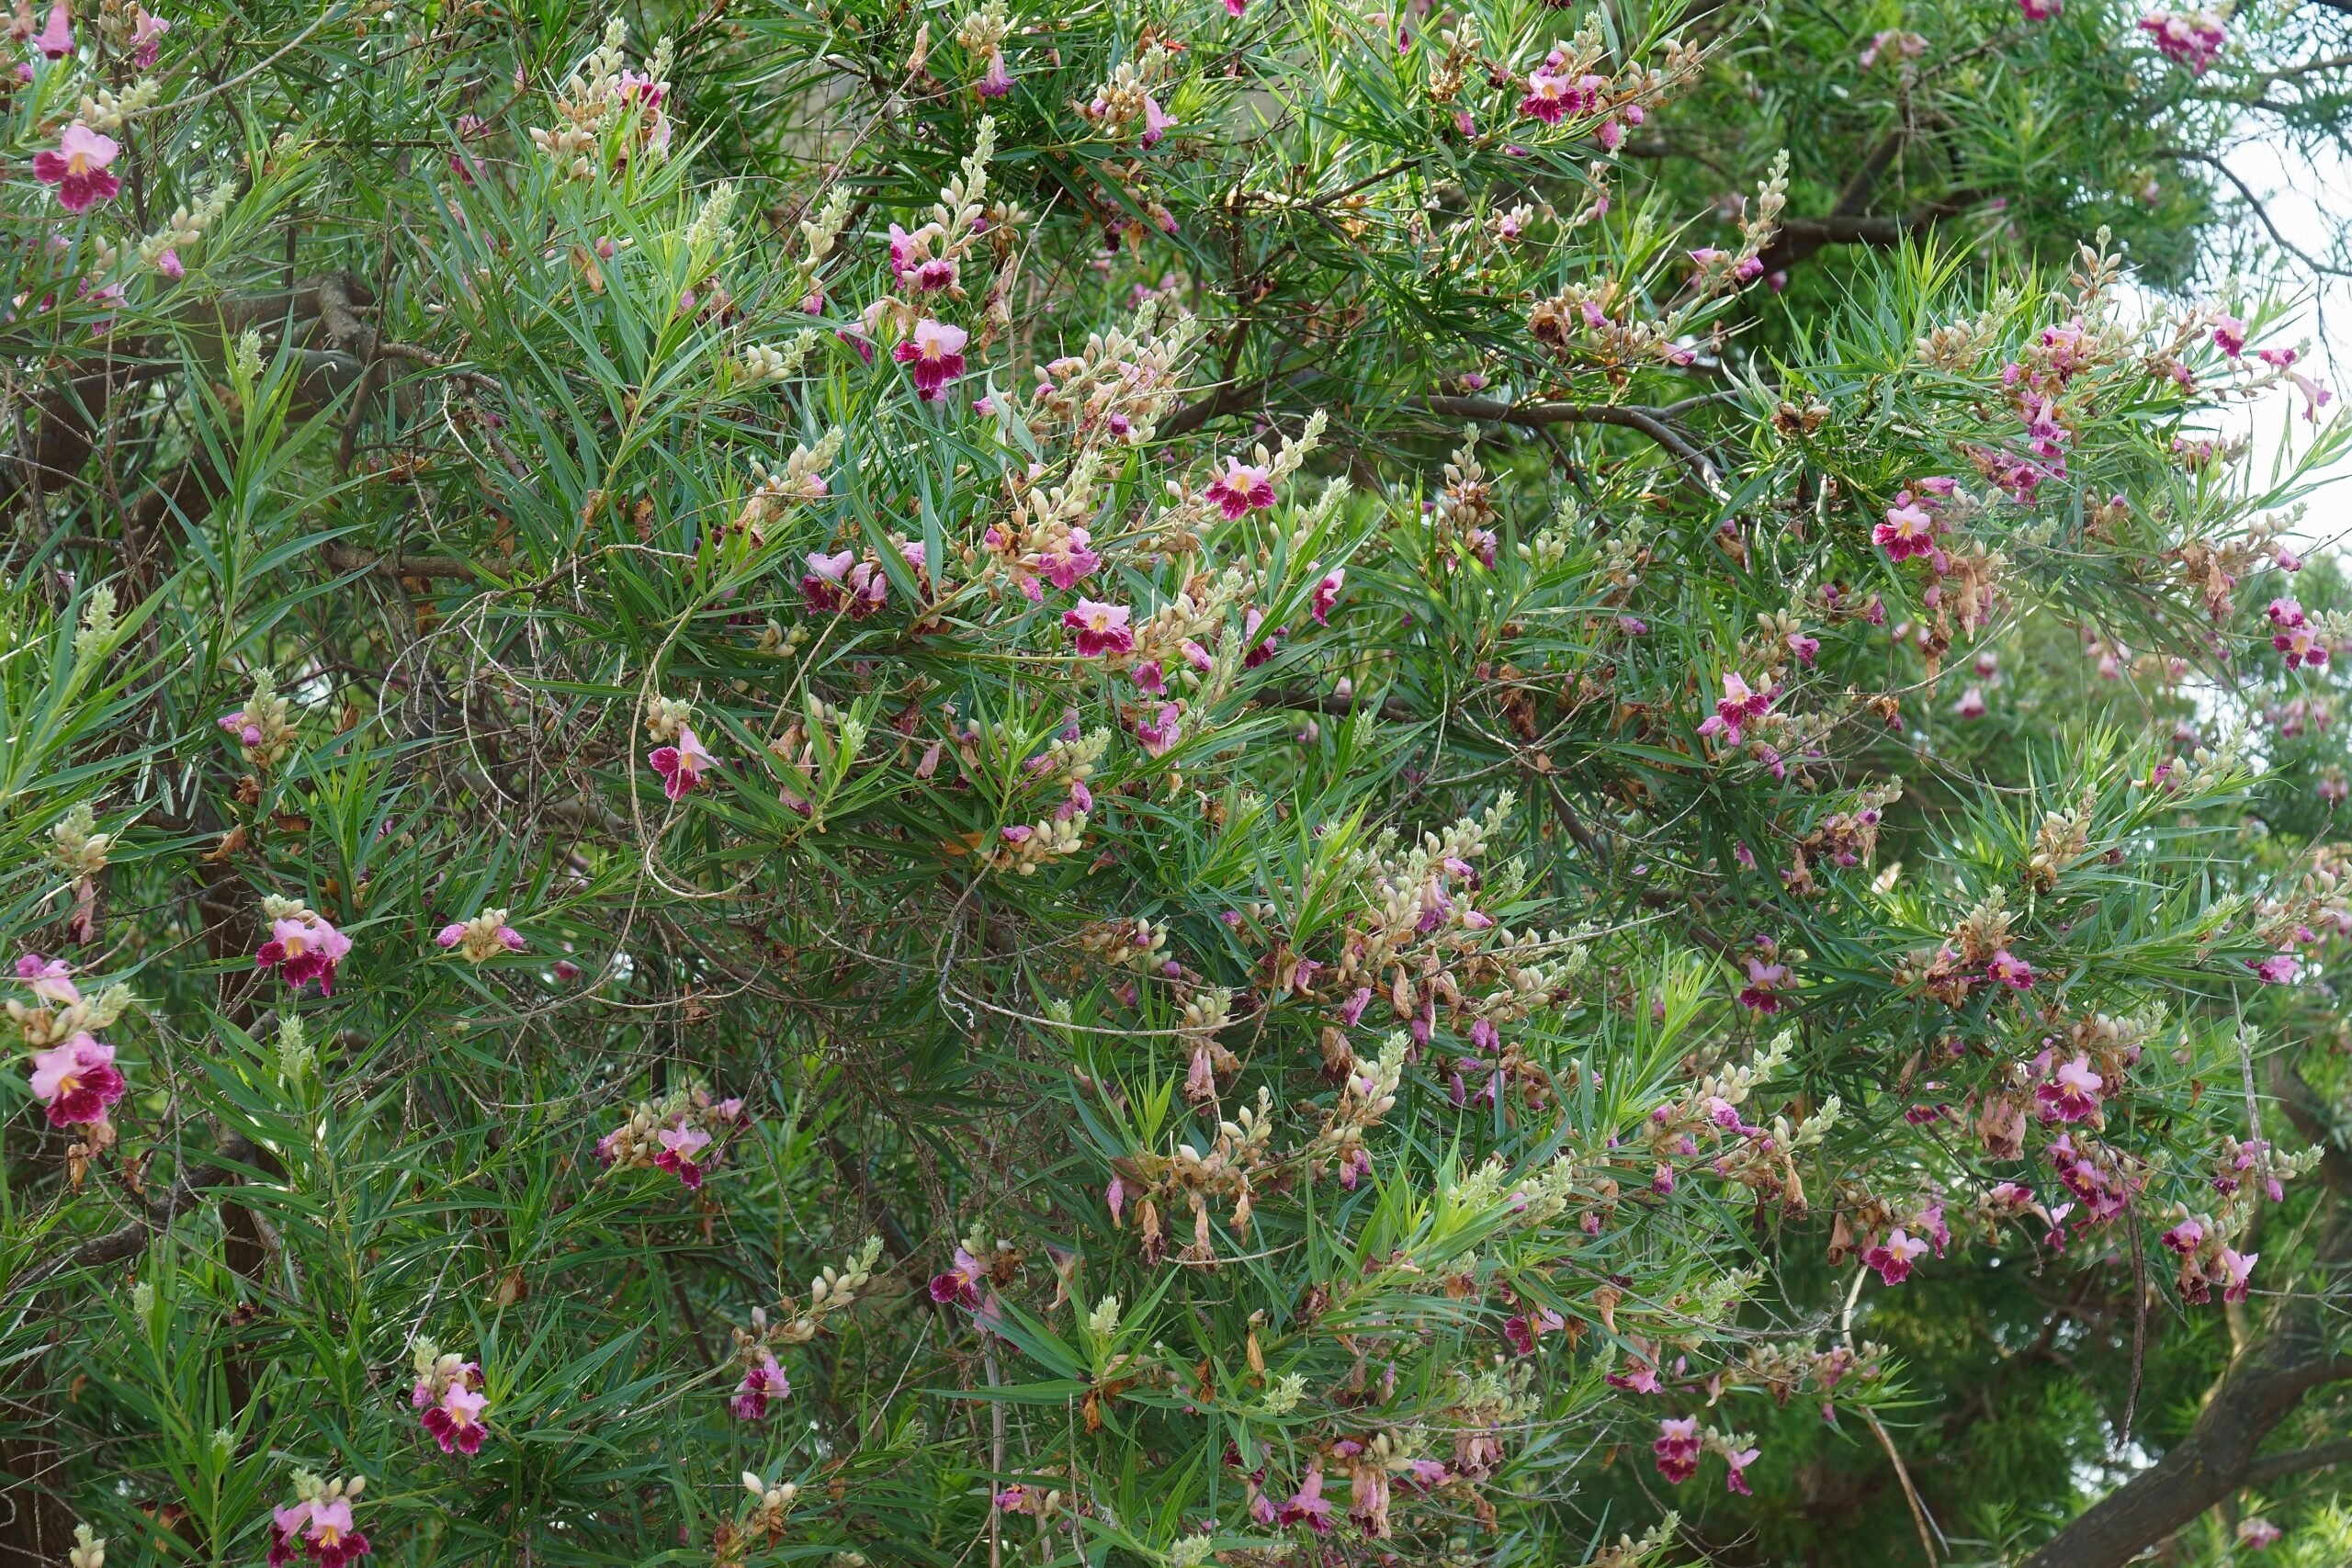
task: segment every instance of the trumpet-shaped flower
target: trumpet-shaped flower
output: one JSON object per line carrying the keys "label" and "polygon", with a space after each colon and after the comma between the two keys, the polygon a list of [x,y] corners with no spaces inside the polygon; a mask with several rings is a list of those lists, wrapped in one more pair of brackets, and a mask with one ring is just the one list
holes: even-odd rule
{"label": "trumpet-shaped flower", "polygon": [[2104,1082],[2100,1075],[2091,1067],[2087,1055],[2080,1055],[2055,1068],[2052,1081],[2040,1086],[2035,1092],[2044,1122],[2074,1122],[2087,1117],[2099,1107]]}
{"label": "trumpet-shaped flower", "polygon": [[1238,457],[1227,457],[1226,470],[1213,479],[1203,492],[1204,499],[1218,506],[1227,520],[1238,519],[1250,511],[1272,509],[1275,500],[1269,467],[1246,465]]}
{"label": "trumpet-shaped flower", "polygon": [[255,952],[256,968],[277,968],[282,979],[298,991],[312,979],[319,981],[322,996],[332,996],[338,965],[351,953],[353,942],[322,916],[300,907],[291,914],[272,919],[271,938]]}
{"label": "trumpet-shaped flower", "polygon": [[114,1065],[115,1050],[86,1032],[77,1032],[58,1045],[32,1056],[31,1091],[45,1102],[48,1120],[56,1126],[106,1122],[109,1108],[126,1093],[126,1082]]}
{"label": "trumpet-shaped flower", "polygon": [[741,1419],[757,1421],[764,1418],[770,1400],[783,1398],[790,1393],[790,1382],[771,1351],[762,1348],[747,1368],[738,1390],[730,1403],[733,1413]]}
{"label": "trumpet-shaped flower", "polygon": [[1135,644],[1130,608],[1081,598],[1075,607],[1063,613],[1063,625],[1075,634],[1075,649],[1080,656],[1090,658],[1131,651]]}
{"label": "trumpet-shaped flower", "polygon": [[910,335],[893,348],[893,358],[910,367],[919,399],[927,401],[943,401],[946,384],[963,376],[965,369],[964,349],[969,337],[966,330],[925,317],[917,323]]}
{"label": "trumpet-shaped flower", "polygon": [[422,1416],[422,1424],[445,1453],[458,1452],[469,1455],[479,1452],[488,1430],[481,1420],[487,1403],[487,1396],[459,1381],[449,1383],[437,1402]]}
{"label": "trumpet-shaped flower", "polygon": [[1659,1422],[1660,1436],[1653,1442],[1656,1468],[1671,1484],[1681,1484],[1695,1475],[1702,1449],[1696,1416],[1678,1418],[1662,1418]]}
{"label": "trumpet-shaped flower", "polygon": [[[77,214],[112,198],[119,188],[119,178],[107,171],[120,151],[118,142],[76,120],[64,128],[58,149],[39,151],[33,160],[34,175],[40,183],[56,186],[59,199],[67,211]],[[64,12],[62,4],[52,15],[52,21]]]}
{"label": "trumpet-shaped flower", "polygon": [[1861,1256],[1862,1263],[1878,1273],[1885,1285],[1898,1285],[1907,1279],[1917,1259],[1929,1250],[1929,1242],[1924,1238],[1912,1236],[1899,1227],[1890,1233],[1884,1241],[1865,1250]]}
{"label": "trumpet-shaped flower", "polygon": [[649,754],[648,761],[662,781],[665,795],[674,802],[698,785],[705,771],[717,766],[718,760],[704,747],[690,726],[681,728],[675,744],[657,748]]}

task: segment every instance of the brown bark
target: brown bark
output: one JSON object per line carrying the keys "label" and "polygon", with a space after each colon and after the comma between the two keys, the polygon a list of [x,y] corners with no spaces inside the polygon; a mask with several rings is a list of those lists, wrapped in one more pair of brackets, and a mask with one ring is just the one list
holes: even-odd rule
{"label": "brown bark", "polygon": [[[2294,1413],[2307,1393],[2329,1383],[2352,1379],[2352,1357],[2331,1355],[2320,1296],[2308,1292],[2290,1294],[2278,1304],[2267,1323],[2233,1360],[2211,1393],[2191,1430],[2155,1466],[2097,1503],[2028,1559],[2023,1568],[2120,1568],[2148,1548],[2165,1540],[2246,1484],[2335,1461],[2333,1445],[2268,1456],[2256,1452],[2266,1438]],[[2325,1211],[2314,1224],[2313,1266],[2333,1285],[2352,1267],[2352,1152],[2338,1145],[2320,1099],[2290,1067],[2274,1065],[2273,1089],[2296,1131],[2325,1150],[2319,1175]]]}

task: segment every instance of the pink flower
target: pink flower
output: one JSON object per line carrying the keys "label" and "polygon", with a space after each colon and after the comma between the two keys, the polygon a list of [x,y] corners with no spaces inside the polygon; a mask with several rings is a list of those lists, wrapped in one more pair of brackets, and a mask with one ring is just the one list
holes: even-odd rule
{"label": "pink flower", "polygon": [[74,52],[74,39],[65,0],[57,0],[49,13],[45,28],[30,40],[46,57],[54,61]]}
{"label": "pink flower", "polygon": [[2255,972],[2262,983],[2269,985],[2293,984],[2300,975],[2301,959],[2293,952],[2281,952],[2260,961],[2246,960],[2247,967]]}
{"label": "pink flower", "polygon": [[2226,314],[2218,314],[2213,318],[2212,343],[2232,359],[2242,356],[2245,350],[2246,325],[2241,319]]}
{"label": "pink flower", "polygon": [[1760,1455],[1760,1449],[1750,1448],[1744,1450],[1726,1450],[1725,1455],[1729,1467],[1726,1479],[1728,1490],[1742,1495],[1753,1495],[1745,1475],[1746,1471]]}
{"label": "pink flower", "polygon": [[31,1091],[47,1104],[47,1116],[53,1126],[105,1122],[109,1107],[124,1096],[127,1083],[114,1065],[115,1049],[85,1032],[32,1056]]}
{"label": "pink flower", "polygon": [[2237,1543],[2250,1551],[2264,1551],[2282,1538],[2283,1532],[2278,1526],[2266,1518],[2257,1516],[2241,1520],[2237,1527],[2236,1536]]}
{"label": "pink flower", "polygon": [[[1988,979],[2018,991],[2030,989],[2035,982],[2035,973],[2030,964],[2004,949],[1997,949],[1987,964],[1986,976]],[[2094,1076],[2093,1084],[2095,1089],[2098,1081]]]}
{"label": "pink flower", "polygon": [[963,329],[925,317],[917,323],[910,336],[893,348],[893,358],[910,367],[919,399],[927,401],[943,400],[944,384],[963,376],[965,368],[964,350],[969,334]]}
{"label": "pink flower", "polygon": [[[78,214],[95,204],[110,200],[119,189],[119,178],[106,171],[120,152],[117,141],[76,121],[64,128],[59,149],[38,152],[33,160],[34,175],[41,183],[58,186],[58,197],[67,211]],[[52,14],[52,26],[64,14],[62,3]]]}
{"label": "pink flower", "polygon": [[1064,613],[1062,624],[1075,634],[1075,649],[1080,657],[1099,657],[1107,653],[1124,653],[1133,650],[1134,641],[1130,609],[1081,597],[1077,605]]}
{"label": "pink flower", "polygon": [[1159,660],[1146,660],[1137,663],[1130,672],[1130,676],[1138,689],[1149,695],[1164,697],[1167,694],[1164,671]]}
{"label": "pink flower", "polygon": [[37,953],[28,953],[19,956],[16,968],[16,978],[28,987],[38,999],[57,1004],[71,1004],[81,1000],[78,989],[71,979],[72,968],[62,960],[47,958]]}
{"label": "pink flower", "polygon": [[2030,21],[2041,21],[2048,20],[2057,16],[2062,8],[2062,0],[2018,0],[2019,8],[2024,19]]}
{"label": "pink flower", "polygon": [[1660,1435],[1653,1443],[1657,1470],[1671,1483],[1680,1485],[1695,1474],[1702,1450],[1696,1417],[1663,1418],[1659,1421]]}
{"label": "pink flower", "polygon": [[160,39],[171,30],[172,24],[149,13],[142,6],[134,4],[132,10],[134,24],[129,41],[136,66],[143,70],[153,65],[158,56]]}
{"label": "pink flower", "polygon": [[352,949],[352,942],[323,918],[305,909],[295,916],[273,919],[271,939],[256,950],[256,968],[278,967],[281,979],[299,991],[312,978],[319,980],[322,996],[332,996],[336,968]]}
{"label": "pink flower", "polygon": [[[487,1431],[480,1417],[488,1403],[485,1395],[468,1386],[469,1379],[462,1377],[451,1382],[436,1404],[425,1411],[420,1422],[446,1453],[456,1451],[470,1455],[479,1452]],[[471,1381],[479,1381],[478,1371]]]}
{"label": "pink flower", "polygon": [[1227,520],[1238,519],[1252,509],[1271,509],[1275,500],[1268,468],[1246,465],[1238,457],[1228,457],[1225,472],[1213,479],[1204,491],[1204,499],[1218,505]]}
{"label": "pink flower", "polygon": [[944,1304],[953,1303],[975,1309],[981,1303],[978,1286],[987,1276],[987,1269],[959,1245],[955,1250],[951,1269],[933,1277],[929,1283],[929,1293],[933,1302]]}
{"label": "pink flower", "polygon": [[1136,725],[1136,738],[1148,754],[1156,758],[1166,754],[1181,739],[1180,710],[1175,704],[1163,704],[1155,718],[1148,720],[1138,718]]}
{"label": "pink flower", "polygon": [[2161,53],[2199,75],[2217,61],[2226,40],[2222,17],[2210,9],[2186,14],[2169,11],[2154,11],[2137,23],[2140,29],[2149,34]]}
{"label": "pink flower", "polygon": [[1568,111],[1575,94],[1574,84],[1567,78],[1540,67],[1528,77],[1528,88],[1520,104],[1520,113],[1552,126],[1559,125]]}
{"label": "pink flower", "polygon": [[1647,1394],[1659,1392],[1660,1387],[1655,1368],[1648,1360],[1631,1359],[1626,1373],[1609,1373],[1606,1380],[1611,1385],[1626,1391]]}
{"label": "pink flower", "polygon": [[2182,1257],[2188,1257],[2197,1252],[2203,1241],[2205,1234],[2202,1224],[2193,1217],[2183,1221],[2161,1235],[2160,1241],[2167,1247]]}
{"label": "pink flower", "polygon": [[2072,1123],[2089,1116],[2100,1105],[2103,1078],[2091,1067],[2086,1055],[2080,1055],[2057,1067],[2051,1082],[2037,1087],[2036,1097],[2044,1123]]}
{"label": "pink flower", "polygon": [[663,1126],[657,1131],[657,1138],[662,1152],[654,1158],[655,1168],[676,1174],[684,1187],[690,1190],[696,1190],[703,1184],[704,1168],[695,1157],[712,1142],[710,1134],[699,1128],[685,1126]]}
{"label": "pink flower", "polygon": [[1785,643],[1803,666],[1810,667],[1815,664],[1821,646],[1819,639],[1800,632],[1788,634]]}
{"label": "pink flower", "polygon": [[1317,1534],[1328,1534],[1331,1532],[1330,1505],[1320,1496],[1324,1479],[1319,1467],[1309,1470],[1296,1492],[1281,1506],[1277,1517],[1279,1525],[1289,1526],[1304,1521]]}
{"label": "pink flower", "polygon": [[1915,502],[1910,491],[1899,492],[1895,505],[1886,511],[1883,521],[1873,529],[1873,542],[1884,549],[1892,561],[1899,562],[1914,556],[1928,554],[1933,547],[1936,521],[1929,512]]}
{"label": "pink flower", "polygon": [[680,729],[676,744],[657,748],[649,754],[648,762],[663,782],[664,795],[674,802],[697,786],[705,771],[716,766],[718,761],[703,746],[690,726]]}
{"label": "pink flower", "polygon": [[1038,557],[1038,564],[1043,575],[1057,588],[1069,591],[1080,581],[1094,572],[1101,566],[1101,558],[1090,549],[1091,535],[1085,528],[1074,527]]}
{"label": "pink flower", "polygon": [[2260,1254],[2242,1254],[2225,1246],[2220,1251],[2219,1261],[2228,1279],[2223,1292],[2224,1303],[2243,1302],[2248,1294],[2250,1274]]}
{"label": "pink flower", "polygon": [[1883,1284],[1890,1286],[1900,1284],[1908,1278],[1916,1260],[1928,1250],[1929,1244],[1925,1238],[1914,1238],[1898,1227],[1892,1232],[1884,1242],[1868,1248],[1861,1256],[1862,1264],[1879,1273]]}
{"label": "pink flower", "polygon": [[1716,703],[1716,713],[1699,726],[1698,734],[1702,737],[1723,736],[1728,744],[1737,747],[1743,739],[1745,724],[1769,711],[1772,699],[1770,687],[1761,692],[1752,689],[1737,672],[1726,672],[1723,677],[1724,696]]}
{"label": "pink flower", "polygon": [[1778,990],[1789,983],[1791,972],[1786,964],[1763,963],[1758,957],[1751,956],[1746,960],[1748,982],[1736,998],[1740,1005],[1759,1013],[1768,1015],[1777,1013],[1782,1005]]}
{"label": "pink flower", "polygon": [[984,74],[976,90],[982,98],[995,98],[1009,95],[1013,85],[1008,71],[1004,56],[1001,49],[991,49],[988,59]]}
{"label": "pink flower", "polygon": [[1261,640],[1259,634],[1264,620],[1262,613],[1253,606],[1244,615],[1244,669],[1254,669],[1271,660],[1278,650],[1278,640],[1286,635],[1286,626],[1276,626]]}
{"label": "pink flower", "polygon": [[769,1350],[763,1348],[757,1352],[757,1358],[745,1371],[738,1391],[730,1402],[732,1411],[740,1419],[757,1422],[764,1417],[770,1399],[781,1399],[790,1393],[790,1384],[783,1370]]}
{"label": "pink flower", "polygon": [[1145,150],[1149,150],[1164,138],[1167,131],[1175,122],[1174,118],[1167,114],[1151,96],[1147,95],[1145,101],[1145,129],[1138,144]]}
{"label": "pink flower", "polygon": [[1328,614],[1335,606],[1345,581],[1345,569],[1335,569],[1318,581],[1314,590],[1310,604],[1310,614],[1318,626],[1328,626]]}

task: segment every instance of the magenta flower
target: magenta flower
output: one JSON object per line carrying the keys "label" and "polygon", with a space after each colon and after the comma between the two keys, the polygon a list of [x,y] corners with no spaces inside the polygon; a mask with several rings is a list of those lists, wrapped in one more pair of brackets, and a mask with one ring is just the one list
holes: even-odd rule
{"label": "magenta flower", "polygon": [[1986,976],[1988,979],[2019,991],[2030,989],[2036,979],[2035,972],[2029,964],[2018,958],[2004,948],[1996,951],[1987,965]]}
{"label": "magenta flower", "polygon": [[1653,1443],[1657,1470],[1671,1483],[1679,1485],[1695,1475],[1702,1449],[1696,1416],[1678,1418],[1662,1418],[1659,1422],[1660,1435]]}
{"label": "magenta flower", "polygon": [[1271,660],[1278,650],[1279,639],[1287,635],[1287,627],[1277,626],[1261,639],[1258,637],[1264,621],[1263,614],[1253,606],[1246,612],[1244,623],[1244,669],[1254,669]]}
{"label": "magenta flower", "polygon": [[1080,656],[1090,658],[1131,651],[1135,645],[1130,609],[1081,597],[1077,605],[1064,613],[1062,624],[1075,634],[1075,649]]}
{"label": "magenta flower", "polygon": [[943,400],[944,385],[963,376],[965,369],[964,349],[969,335],[964,329],[926,318],[919,321],[910,337],[900,342],[893,350],[893,358],[910,367],[919,399],[927,401]]}
{"label": "magenta flower", "polygon": [[656,1134],[662,1151],[652,1161],[656,1168],[676,1174],[688,1190],[697,1190],[703,1183],[704,1168],[695,1158],[712,1142],[710,1134],[697,1127],[683,1126],[663,1126]]}
{"label": "magenta flower", "polygon": [[1281,1506],[1276,1518],[1281,1526],[1289,1526],[1306,1521],[1317,1534],[1328,1534],[1331,1532],[1330,1505],[1320,1496],[1324,1479],[1319,1467],[1310,1469],[1295,1493]]}
{"label": "magenta flower", "polygon": [[1091,549],[1091,535],[1086,528],[1073,527],[1039,554],[1036,562],[1037,570],[1058,589],[1069,590],[1099,569],[1102,558]]}
{"label": "magenta flower", "polygon": [[1148,720],[1138,718],[1136,724],[1136,738],[1148,754],[1156,758],[1166,754],[1181,739],[1181,711],[1175,704],[1162,704],[1156,717]]}
{"label": "magenta flower", "polygon": [[1770,706],[1772,696],[1769,686],[1760,692],[1754,689],[1736,672],[1725,672],[1723,678],[1724,696],[1717,701],[1716,713],[1701,724],[1697,733],[1703,738],[1721,735],[1729,745],[1737,746],[1743,741],[1745,724],[1763,715]]}
{"label": "magenta flower", "polygon": [[2161,1235],[2160,1241],[2168,1248],[2185,1258],[2194,1255],[2202,1245],[2205,1234],[2202,1224],[2197,1219],[2189,1218],[2182,1221]]}
{"label": "magenta flower", "polygon": [[1915,501],[1910,491],[1899,492],[1895,505],[1886,511],[1883,522],[1873,528],[1873,542],[1885,550],[1891,560],[1897,562],[1932,551],[1936,524],[1932,513]]}
{"label": "magenta flower", "polygon": [[60,1044],[32,1056],[31,1091],[46,1103],[48,1119],[53,1126],[105,1122],[109,1108],[126,1093],[126,1082],[114,1065],[115,1049],[85,1032],[76,1032]]}
{"label": "magenta flower", "polygon": [[732,1412],[740,1418],[748,1421],[757,1421],[764,1418],[770,1400],[786,1397],[791,1392],[788,1379],[771,1352],[763,1348],[757,1352],[757,1358],[746,1370],[737,1393],[730,1401]]}
{"label": "magenta flower", "polygon": [[649,754],[648,761],[662,781],[667,798],[676,801],[698,785],[704,772],[717,765],[718,760],[705,748],[690,727],[681,728],[676,743],[657,748]]}
{"label": "magenta flower", "polygon": [[1227,520],[1238,519],[1250,510],[1271,509],[1276,500],[1271,482],[1269,468],[1244,464],[1238,457],[1227,457],[1226,471],[1212,479],[1204,491],[1204,499],[1218,505]]}
{"label": "magenta flower", "polygon": [[40,953],[29,952],[19,956],[16,968],[16,978],[28,987],[38,999],[60,1005],[70,1005],[81,999],[78,988],[72,980],[72,967],[60,959],[50,959]]}
{"label": "magenta flower", "polygon": [[129,41],[135,65],[142,70],[153,66],[159,52],[160,39],[171,30],[172,24],[149,13],[142,6],[134,4],[132,7],[134,25]]}
{"label": "magenta flower", "polygon": [[955,1250],[951,1269],[931,1278],[928,1288],[932,1301],[943,1304],[953,1303],[972,1309],[980,1305],[978,1285],[987,1276],[987,1269],[959,1245]]}
{"label": "magenta flower", "polygon": [[2282,1538],[2284,1532],[2272,1522],[2261,1517],[2255,1517],[2242,1520],[2236,1528],[2236,1540],[2239,1544],[2250,1551],[2265,1551]]}
{"label": "magenta flower", "polygon": [[336,970],[352,948],[352,941],[314,912],[301,908],[293,915],[272,919],[271,939],[256,950],[256,968],[277,967],[282,979],[298,991],[314,978],[319,981],[322,996],[332,996]]}
{"label": "magenta flower", "polygon": [[1147,95],[1144,102],[1145,129],[1138,144],[1145,150],[1149,150],[1163,139],[1168,130],[1176,123],[1174,118],[1167,114],[1157,102],[1156,97]]}
{"label": "magenta flower", "polygon": [[2201,74],[2217,61],[2226,41],[2222,17],[2211,10],[2202,9],[2188,14],[2170,11],[2155,11],[2140,20],[2137,28],[2149,34],[2160,52],[2196,74]]}
{"label": "magenta flower", "polygon": [[1725,1450],[1725,1457],[1729,1466],[1726,1481],[1728,1490],[1742,1495],[1753,1495],[1746,1478],[1746,1471],[1760,1455],[1760,1449],[1750,1448],[1743,1450]]}
{"label": "magenta flower", "polygon": [[[479,1452],[487,1431],[481,1418],[487,1403],[486,1395],[467,1385],[469,1380],[461,1377],[451,1382],[436,1403],[420,1417],[424,1429],[435,1438],[445,1454],[455,1451],[469,1455]],[[474,1369],[471,1381],[479,1382],[479,1369]]]}
{"label": "magenta flower", "polygon": [[2075,1122],[2090,1115],[2100,1105],[2103,1078],[2091,1067],[2086,1055],[2080,1055],[2057,1067],[2051,1081],[2037,1088],[2036,1097],[2044,1122]]}
{"label": "magenta flower", "polygon": [[[59,200],[68,212],[79,214],[95,204],[109,201],[119,189],[119,179],[107,171],[120,151],[117,141],[76,121],[64,128],[59,149],[37,152],[33,159],[34,176],[43,184],[57,186]],[[52,26],[64,12],[62,4],[52,15]]]}
{"label": "magenta flower", "polygon": [[1167,694],[1164,670],[1159,660],[1145,660],[1137,663],[1130,672],[1130,677],[1140,691],[1153,696],[1165,697]]}
{"label": "magenta flower", "polygon": [[1748,982],[1736,998],[1740,1005],[1751,1010],[1767,1015],[1777,1013],[1782,1005],[1778,990],[1789,983],[1791,972],[1786,964],[1764,963],[1759,957],[1750,956],[1746,961]]}
{"label": "magenta flower", "polygon": [[1913,1237],[1898,1227],[1883,1242],[1865,1250],[1861,1257],[1862,1263],[1878,1273],[1885,1285],[1892,1286],[1904,1282],[1908,1277],[1917,1259],[1928,1250],[1929,1243],[1924,1238]]}
{"label": "magenta flower", "polygon": [[74,39],[66,0],[57,0],[47,16],[46,25],[30,41],[50,60],[61,59],[74,52]]}
{"label": "magenta flower", "polygon": [[992,99],[1009,95],[1013,85],[1001,49],[992,49],[989,53],[983,76],[976,90],[980,97]]}
{"label": "magenta flower", "polygon": [[2246,960],[2247,967],[2255,972],[2262,983],[2268,985],[2283,985],[2294,983],[2300,975],[2301,960],[2293,952],[2280,952],[2260,961]]}
{"label": "magenta flower", "polygon": [[2246,324],[2243,320],[2228,314],[2218,314],[2213,318],[2212,341],[2216,347],[2233,359],[2243,356],[2245,343]]}
{"label": "magenta flower", "polygon": [[1553,126],[1558,125],[1566,116],[1573,88],[1570,80],[1540,67],[1529,76],[1527,91],[1520,103],[1520,114]]}
{"label": "magenta flower", "polygon": [[349,1502],[346,1496],[322,1495],[299,1502],[293,1506],[273,1508],[273,1539],[266,1556],[271,1568],[281,1568],[294,1560],[297,1547],[319,1568],[339,1568],[373,1550],[366,1536],[356,1529]]}
{"label": "magenta flower", "polygon": [[2250,1275],[2260,1254],[2242,1254],[2225,1246],[2219,1253],[2219,1261],[2227,1277],[2222,1298],[2225,1303],[2243,1302],[2248,1294]]}
{"label": "magenta flower", "polygon": [[1317,626],[1329,626],[1328,615],[1336,604],[1345,581],[1345,569],[1335,569],[1318,581],[1314,590],[1310,603],[1310,614]]}

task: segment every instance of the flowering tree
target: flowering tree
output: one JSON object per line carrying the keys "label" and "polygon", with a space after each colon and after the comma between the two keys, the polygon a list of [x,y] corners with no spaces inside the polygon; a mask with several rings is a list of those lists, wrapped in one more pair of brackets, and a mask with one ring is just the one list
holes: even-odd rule
{"label": "flowering tree", "polygon": [[[656,6],[629,18],[368,2],[169,16],[107,3],[17,17],[10,405],[6,897],[25,1090],[6,1134],[6,1558],[14,1561],[1110,1563],[1885,1562],[1888,1548],[2067,1564],[2334,1549],[2352,1183],[2335,976],[2352,919],[2338,691],[2352,604],[2297,505],[2345,438],[2259,281],[2264,214],[2222,158],[2245,129],[2336,139],[2352,73],[2340,8],[2145,14],[2085,0],[1977,0],[1792,18],[1772,6],[956,7]],[[2310,420],[2299,463],[2253,462],[2224,413]]]}

